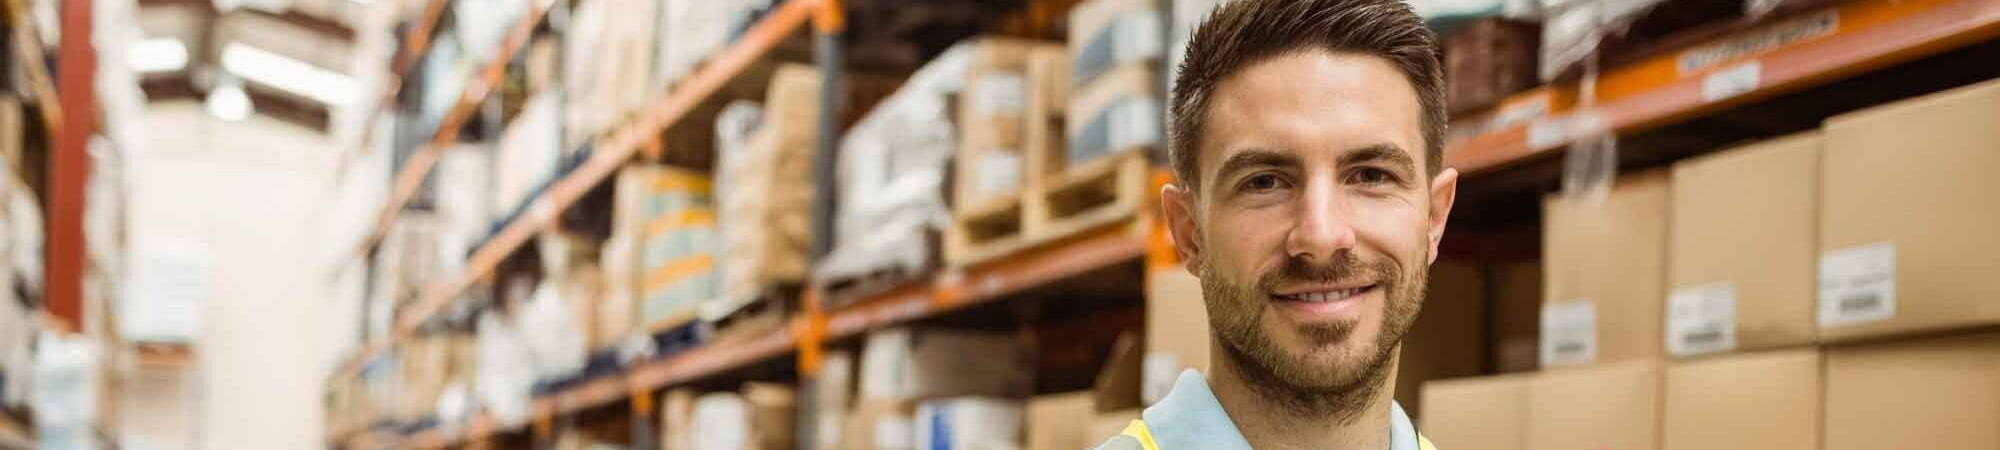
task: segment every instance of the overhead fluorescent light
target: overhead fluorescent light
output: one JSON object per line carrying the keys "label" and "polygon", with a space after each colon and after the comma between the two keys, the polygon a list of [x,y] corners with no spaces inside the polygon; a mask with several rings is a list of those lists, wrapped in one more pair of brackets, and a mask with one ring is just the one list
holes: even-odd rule
{"label": "overhead fluorescent light", "polygon": [[212,115],[222,120],[234,122],[246,119],[252,111],[253,106],[250,101],[240,82],[232,80],[225,80],[218,86],[211,90],[205,101],[206,110]]}
{"label": "overhead fluorescent light", "polygon": [[324,69],[305,62],[241,43],[230,43],[225,46],[221,56],[221,63],[224,70],[254,82],[310,98],[328,105],[348,105],[358,97],[359,85],[353,78],[344,74]]}
{"label": "overhead fluorescent light", "polygon": [[148,38],[132,44],[125,53],[126,64],[130,69],[143,74],[178,71],[186,68],[189,61],[189,53],[184,43],[176,38]]}

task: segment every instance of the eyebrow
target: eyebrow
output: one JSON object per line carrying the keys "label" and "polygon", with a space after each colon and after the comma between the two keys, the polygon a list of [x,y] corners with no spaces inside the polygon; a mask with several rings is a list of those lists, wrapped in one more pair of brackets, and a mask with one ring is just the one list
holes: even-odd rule
{"label": "eyebrow", "polygon": [[1403,149],[1393,144],[1387,143],[1378,143],[1348,151],[1338,159],[1339,166],[1344,167],[1366,162],[1379,161],[1389,164],[1394,169],[1404,174],[1415,173],[1415,160]]}
{"label": "eyebrow", "polygon": [[1226,178],[1236,172],[1256,167],[1299,167],[1303,165],[1299,157],[1291,151],[1266,148],[1250,148],[1233,154],[1222,163],[1215,178],[1219,180]]}

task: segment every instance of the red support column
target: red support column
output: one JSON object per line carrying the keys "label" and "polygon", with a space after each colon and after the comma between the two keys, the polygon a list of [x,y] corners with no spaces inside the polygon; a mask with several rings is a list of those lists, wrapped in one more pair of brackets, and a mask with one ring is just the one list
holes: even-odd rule
{"label": "red support column", "polygon": [[87,181],[91,170],[87,145],[96,125],[97,111],[94,87],[97,54],[91,44],[93,25],[92,2],[88,0],[64,0],[61,5],[60,20],[61,38],[56,71],[57,89],[63,115],[60,129],[54,131],[54,147],[49,159],[48,186],[45,302],[48,312],[70,331],[82,331],[82,278],[86,262],[86,250],[83,224]]}

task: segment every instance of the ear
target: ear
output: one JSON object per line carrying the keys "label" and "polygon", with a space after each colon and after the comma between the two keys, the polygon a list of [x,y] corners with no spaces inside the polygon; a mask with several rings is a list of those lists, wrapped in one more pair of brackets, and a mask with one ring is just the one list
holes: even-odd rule
{"label": "ear", "polygon": [[1196,200],[1192,191],[1178,182],[1165,184],[1160,193],[1162,218],[1166,223],[1177,254],[1184,263],[1191,274],[1201,276],[1200,258],[1201,246],[1196,218]]}
{"label": "ear", "polygon": [[1430,220],[1428,232],[1428,237],[1430,242],[1428,260],[1433,264],[1439,255],[1438,248],[1445,230],[1455,200],[1456,190],[1459,174],[1454,168],[1445,168],[1432,180],[1430,188],[1429,216]]}

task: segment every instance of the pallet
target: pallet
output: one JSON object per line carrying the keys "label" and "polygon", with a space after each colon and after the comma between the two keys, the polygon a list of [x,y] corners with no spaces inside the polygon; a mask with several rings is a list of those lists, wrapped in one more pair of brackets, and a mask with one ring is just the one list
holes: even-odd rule
{"label": "pallet", "polygon": [[1033,177],[1018,203],[999,206],[983,204],[956,214],[946,237],[945,261],[948,266],[960,267],[982,263],[1107,225],[1127,221],[1136,217],[1146,197],[1148,165],[1145,148],[1122,151],[1045,177]]}
{"label": "pallet", "polygon": [[822,307],[830,309],[843,307],[865,298],[879,294],[929,278],[932,271],[932,267],[913,267],[891,266],[857,276],[831,279],[823,283],[824,297]]}

